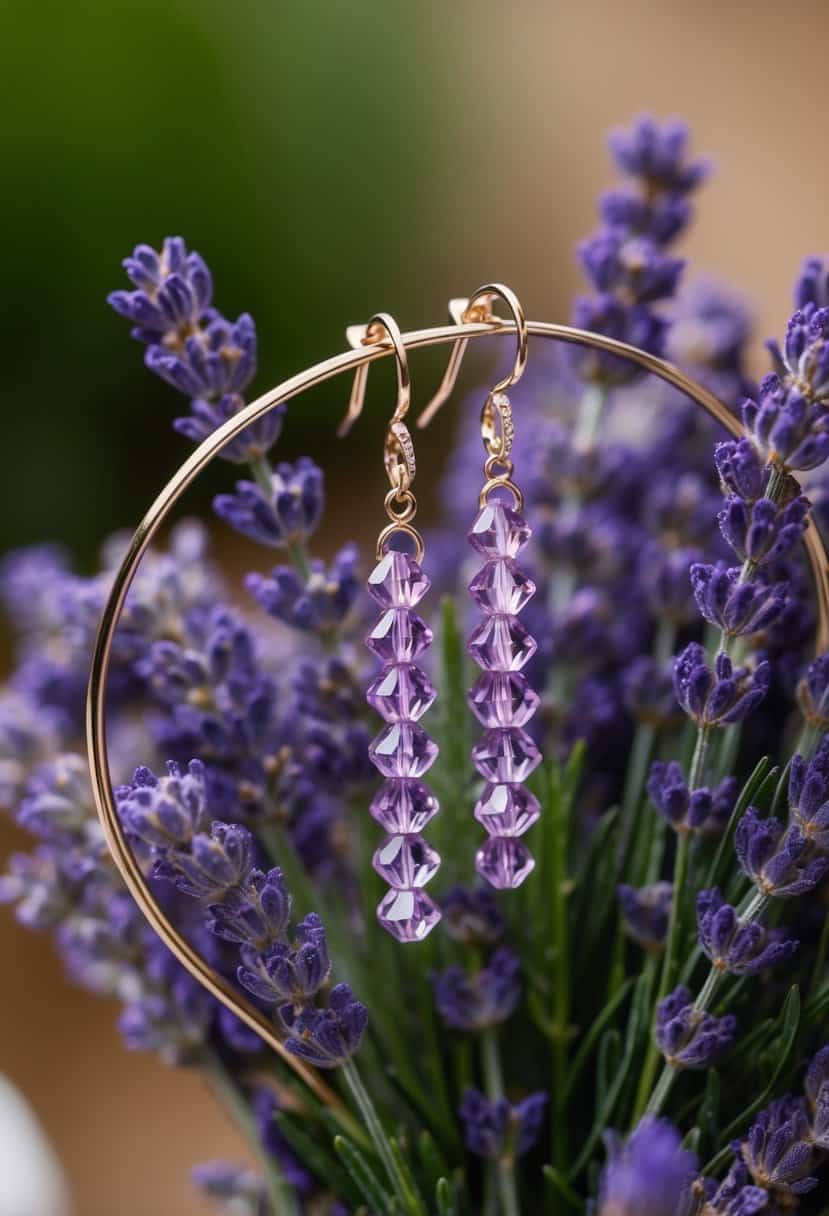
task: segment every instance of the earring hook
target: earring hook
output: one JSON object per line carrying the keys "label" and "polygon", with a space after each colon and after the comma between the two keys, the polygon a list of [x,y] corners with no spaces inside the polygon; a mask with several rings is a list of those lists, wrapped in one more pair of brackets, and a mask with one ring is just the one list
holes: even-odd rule
{"label": "earring hook", "polygon": [[[493,299],[499,298],[505,302],[515,323],[517,339],[516,357],[511,373],[491,389],[492,394],[500,393],[516,384],[523,374],[527,364],[528,329],[525,315],[521,303],[514,291],[506,285],[495,283],[482,286],[468,299],[454,299],[450,301],[449,310],[452,320],[459,325],[469,323],[485,323],[500,326],[504,322],[492,312]],[[438,390],[417,419],[417,426],[421,429],[426,427],[454,390],[469,340],[460,337],[453,345],[444,375]]]}
{"label": "earring hook", "polygon": [[[397,372],[397,404],[391,423],[401,422],[409,410],[411,383],[406,350],[399,327],[393,317],[387,313],[378,313],[371,318],[366,326],[349,326],[345,334],[352,348],[390,342],[394,352]],[[368,363],[362,363],[355,374],[346,414],[337,431],[338,438],[345,437],[363,410],[369,367]]]}

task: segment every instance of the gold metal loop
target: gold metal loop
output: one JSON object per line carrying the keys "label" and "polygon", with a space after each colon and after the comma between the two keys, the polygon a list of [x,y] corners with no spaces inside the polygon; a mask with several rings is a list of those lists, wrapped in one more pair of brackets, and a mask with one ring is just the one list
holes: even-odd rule
{"label": "gold metal loop", "polygon": [[[395,356],[398,388],[396,409],[392,421],[401,421],[407,413],[410,405],[410,379],[407,354],[399,327],[393,317],[387,313],[376,313],[365,327],[357,326],[349,327],[346,332],[348,340],[353,347],[390,344]],[[363,410],[368,372],[368,363],[363,363],[358,368],[354,378],[346,414],[337,431],[338,437],[345,437]]]}
{"label": "gold metal loop", "polygon": [[521,511],[524,505],[524,499],[523,494],[519,487],[507,475],[488,478],[482,488],[479,495],[479,507],[486,507],[490,494],[497,489],[504,489],[512,493],[516,510]]}
{"label": "gold metal loop", "polygon": [[485,461],[484,468],[484,474],[487,479],[499,479],[508,478],[512,476],[514,466],[512,461],[508,458],[501,458],[498,454],[493,454]]}
{"label": "gold metal loop", "polygon": [[394,490],[408,491],[414,481],[416,473],[416,465],[414,447],[410,432],[404,422],[394,419],[387,427],[384,450],[384,461],[390,484]]}
{"label": "gold metal loop", "polygon": [[[512,316],[517,342],[517,352],[512,371],[491,390],[493,395],[512,387],[519,381],[526,367],[528,348],[528,326],[522,306],[515,292],[504,284],[495,283],[482,286],[468,300],[456,299],[450,301],[449,310],[453,320],[460,326],[471,323],[491,325],[500,328],[509,324],[494,314],[492,310],[493,299],[500,298],[505,302]],[[417,419],[418,429],[426,427],[454,390],[468,343],[468,338],[459,338],[453,346],[444,376],[436,393]]]}
{"label": "gold metal loop", "polygon": [[[393,488],[386,495],[384,505],[388,516],[395,523],[406,523],[413,519],[417,510],[416,498],[410,489],[397,490]],[[397,509],[395,504],[402,504],[401,508]]]}
{"label": "gold metal loop", "polygon": [[511,404],[505,393],[493,391],[487,398],[481,412],[481,432],[484,445],[490,459],[495,459],[502,464],[507,463],[514,439],[514,425]]}
{"label": "gold metal loop", "polygon": [[386,544],[395,534],[404,534],[411,539],[415,547],[415,559],[418,563],[422,563],[425,551],[424,544],[419,532],[407,522],[393,522],[386,526],[381,532],[378,538],[376,550],[376,557],[378,561],[382,559],[386,552]]}
{"label": "gold metal loop", "polygon": [[[272,1021],[211,967],[168,918],[155,897],[127,839],[115,805],[109,761],[106,714],[108,682],[114,640],[129,591],[146,551],[192,483],[226,445],[275,407],[293,400],[305,391],[343,373],[360,374],[372,362],[393,354],[391,344],[360,345],[301,371],[258,397],[206,437],[169,480],[145,513],[112,580],[93,647],[86,708],[87,748],[96,809],[112,856],[133,898],[157,933],[186,970],[293,1068],[326,1105],[338,1105],[338,1098],[317,1072],[287,1053]],[[667,383],[703,409],[730,434],[739,438],[743,432],[739,420],[712,392],[669,363],[645,351],[609,337],[551,322],[529,321],[526,330],[537,337],[599,351],[625,359]],[[513,323],[457,322],[419,330],[401,336],[405,350],[460,343],[511,334]],[[829,649],[829,561],[818,529],[810,518],[803,539],[814,582],[817,610],[816,653]],[[416,544],[419,561],[424,550],[416,531],[407,524],[390,524],[379,540],[383,545],[396,530],[405,533]],[[486,497],[496,486],[485,485],[480,493]],[[498,486],[511,487],[502,479],[493,479]],[[517,487],[512,491],[518,504],[521,500]]]}

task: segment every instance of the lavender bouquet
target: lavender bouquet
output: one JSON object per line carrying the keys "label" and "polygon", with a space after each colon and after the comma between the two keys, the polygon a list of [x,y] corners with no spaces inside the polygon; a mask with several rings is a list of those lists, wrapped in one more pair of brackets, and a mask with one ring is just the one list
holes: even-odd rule
{"label": "lavender bouquet", "polygon": [[[70,974],[86,988],[121,1000],[120,1026],[127,1048],[157,1052],[173,1066],[202,1069],[249,1139],[259,1169],[218,1162],[194,1167],[193,1178],[227,1213],[437,1215],[595,1212],[599,1216],[742,1216],[829,1211],[823,1168],[829,1151],[829,917],[829,655],[814,657],[815,608],[800,543],[810,511],[821,513],[821,469],[829,455],[829,267],[814,257],[801,270],[785,342],[768,343],[773,369],[756,388],[743,367],[751,320],[743,302],[709,282],[680,287],[685,266],[674,254],[708,167],[690,158],[685,127],[642,119],[609,140],[621,183],[600,198],[600,228],[577,249],[592,292],[575,301],[574,323],[671,357],[736,409],[745,434],[726,441],[689,405],[621,360],[591,353],[535,351],[522,390],[515,459],[526,493],[526,519],[496,503],[491,535],[476,525],[477,562],[466,543],[480,482],[474,400],[444,481],[445,528],[426,536],[432,627],[413,611],[429,583],[410,559],[392,558],[371,574],[351,543],[324,562],[310,547],[323,519],[323,473],[310,459],[274,461],[285,414],[276,408],[222,451],[242,477],[214,502],[221,525],[262,545],[263,569],[231,588],[210,556],[206,529],[184,520],[145,562],[129,597],[114,651],[110,734],[120,816],[159,902],[198,950],[275,1020],[288,1051],[324,1073],[338,1101],[327,1104],[183,970],[139,914],[108,855],[94,814],[83,748],[83,700],[93,634],[124,538],[107,541],[98,575],[78,576],[54,545],[7,555],[0,590],[17,638],[16,665],[0,703],[2,801],[36,840],[31,852],[11,857],[0,891],[25,926],[51,932]],[[175,430],[196,442],[239,411],[256,372],[256,327],[246,314],[232,323],[214,308],[212,278],[202,258],[173,237],[158,251],[141,244],[124,263],[132,287],[109,297],[145,350],[145,365],[190,401]],[[472,582],[477,605],[501,605],[498,640],[485,636],[465,587],[484,553],[491,560]],[[391,762],[376,710],[405,738],[406,766]],[[522,549],[508,585],[495,576]],[[394,620],[379,633],[375,600]],[[427,736],[416,720],[432,703]]]}

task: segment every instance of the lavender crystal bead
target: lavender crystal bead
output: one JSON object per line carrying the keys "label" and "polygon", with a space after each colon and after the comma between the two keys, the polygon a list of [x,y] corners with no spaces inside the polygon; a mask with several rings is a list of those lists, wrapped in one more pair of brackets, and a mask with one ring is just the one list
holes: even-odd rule
{"label": "lavender crystal bead", "polygon": [[432,766],[438,754],[438,746],[418,725],[408,722],[392,722],[369,744],[369,755],[373,763],[383,776],[391,778],[402,777],[420,777]]}
{"label": "lavender crystal bead", "polygon": [[510,837],[501,837],[495,836],[486,841],[477,852],[475,861],[477,873],[496,889],[513,889],[518,888],[535,866],[535,861],[523,841]]}
{"label": "lavender crystal bead", "polygon": [[525,725],[535,713],[540,701],[538,694],[530,686],[521,672],[484,672],[470,691],[468,697],[470,707],[482,725],[488,728]]}
{"label": "lavender crystal bead", "polygon": [[486,732],[473,749],[472,756],[476,769],[487,781],[503,783],[521,783],[532,773],[541,761],[540,751],[529,735],[518,727],[494,728]]}
{"label": "lavender crystal bead", "polygon": [[473,599],[485,614],[499,613],[509,615],[517,615],[529,601],[536,591],[536,584],[517,567],[511,559],[497,559],[486,562],[468,586]]}
{"label": "lavender crystal bead", "polygon": [[440,808],[437,799],[428,787],[421,781],[405,778],[396,778],[385,781],[371,803],[370,814],[391,836],[403,833],[420,833]]}
{"label": "lavender crystal bead", "polygon": [[387,721],[416,721],[428,710],[435,700],[436,692],[428,677],[419,667],[413,664],[399,664],[385,667],[370,684],[366,696],[368,703]]}
{"label": "lavender crystal bead", "polygon": [[384,664],[403,663],[410,663],[418,657],[430,646],[433,636],[432,632],[422,619],[408,608],[392,608],[383,614],[367,638],[366,645]]}
{"label": "lavender crystal bead", "polygon": [[540,818],[540,805],[538,799],[528,790],[520,784],[488,783],[477,803],[474,811],[475,817],[491,837],[515,837],[523,835]]}
{"label": "lavender crystal bead", "polygon": [[478,665],[486,670],[504,672],[517,671],[524,667],[537,650],[537,644],[535,640],[518,620],[510,616],[498,614],[486,616],[469,638],[467,649]]}
{"label": "lavender crystal bead", "polygon": [[421,890],[413,889],[405,890],[391,889],[383,898],[377,908],[378,922],[400,942],[413,942],[423,940],[441,919],[441,912],[433,900]]}
{"label": "lavender crystal bead", "polygon": [[531,537],[531,530],[525,519],[517,510],[499,502],[491,502],[482,507],[475,519],[468,537],[471,546],[486,558],[515,558]]}
{"label": "lavender crystal bead", "polygon": [[383,608],[413,607],[421,601],[430,587],[430,581],[414,558],[408,554],[396,551],[388,551],[369,574],[367,584],[369,593]]}
{"label": "lavender crystal bead", "polygon": [[395,890],[405,890],[424,887],[434,876],[440,867],[440,857],[436,850],[429,845],[422,836],[411,834],[389,836],[376,850],[373,859],[374,870]]}

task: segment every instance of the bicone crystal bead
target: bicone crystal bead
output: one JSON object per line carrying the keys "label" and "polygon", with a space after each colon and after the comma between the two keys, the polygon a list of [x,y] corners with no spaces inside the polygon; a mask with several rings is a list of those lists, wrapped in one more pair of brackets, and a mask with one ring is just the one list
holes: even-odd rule
{"label": "bicone crystal bead", "polygon": [[467,644],[468,651],[479,666],[488,671],[510,672],[522,669],[537,650],[537,642],[523,625],[514,617],[499,614],[485,617],[472,633]]}
{"label": "bicone crystal bead", "polygon": [[518,727],[489,729],[474,747],[472,753],[473,762],[477,770],[487,781],[501,783],[523,782],[541,762],[541,753],[531,737]]}
{"label": "bicone crystal bead", "polygon": [[512,837],[492,837],[482,845],[477,852],[475,861],[477,873],[496,889],[514,889],[520,886],[535,866],[535,862],[525,843]]}
{"label": "bicone crystal bead", "polygon": [[370,806],[370,815],[390,834],[419,833],[439,810],[438,800],[429,788],[420,780],[401,778],[386,780],[375,795]]}
{"label": "bicone crystal bead", "polygon": [[491,502],[482,507],[475,519],[468,537],[470,545],[487,558],[514,558],[527,543],[531,535],[531,530],[525,519],[518,511],[502,502]]}
{"label": "bicone crystal bead", "polygon": [[522,835],[537,822],[540,816],[540,805],[538,799],[521,784],[488,783],[475,807],[474,815],[490,836],[516,837]]}
{"label": "bicone crystal bead", "polygon": [[417,721],[435,701],[436,692],[428,677],[419,667],[413,664],[400,664],[385,667],[370,684],[366,695],[368,703],[387,721],[404,720]]}
{"label": "bicone crystal bead", "polygon": [[401,834],[388,837],[376,850],[373,857],[373,868],[394,889],[423,888],[434,876],[440,867],[440,857],[436,850],[420,835]]}
{"label": "bicone crystal bead", "polygon": [[510,615],[516,615],[524,608],[535,592],[536,586],[532,579],[521,571],[511,559],[497,559],[486,561],[469,585],[469,590],[473,599],[485,614],[500,613]]}
{"label": "bicone crystal bead", "polygon": [[400,942],[413,942],[423,940],[439,922],[442,914],[440,910],[431,898],[422,891],[414,889],[404,890],[391,889],[378,904],[377,915],[379,923]]}
{"label": "bicone crystal bead", "polygon": [[431,584],[429,579],[424,573],[415,558],[408,554],[396,551],[388,551],[368,575],[367,586],[370,594],[383,608],[404,607],[412,607],[419,603],[426,594]]}
{"label": "bicone crystal bead", "polygon": [[401,663],[410,663],[425,651],[432,642],[433,635],[431,630],[419,616],[407,608],[392,608],[382,615],[366,639],[366,645],[384,664]]}
{"label": "bicone crystal bead", "polygon": [[467,695],[470,708],[481,723],[488,728],[525,725],[532,717],[540,702],[540,697],[529,685],[524,675],[519,672],[493,672],[485,671]]}
{"label": "bicone crystal bead", "polygon": [[438,754],[438,745],[417,724],[406,722],[394,722],[385,727],[369,746],[369,755],[376,768],[386,777],[420,777],[432,766]]}

